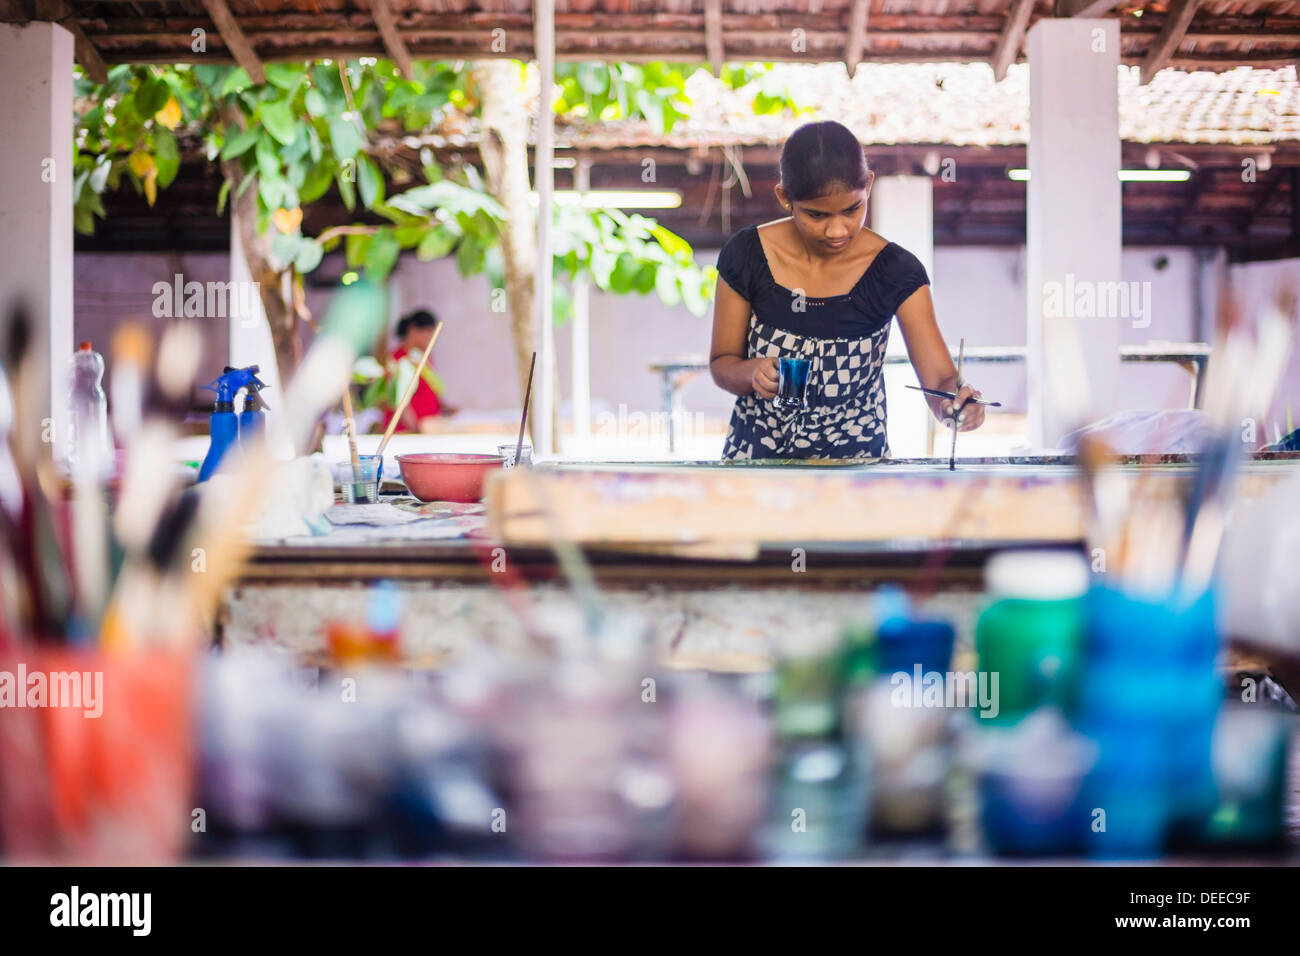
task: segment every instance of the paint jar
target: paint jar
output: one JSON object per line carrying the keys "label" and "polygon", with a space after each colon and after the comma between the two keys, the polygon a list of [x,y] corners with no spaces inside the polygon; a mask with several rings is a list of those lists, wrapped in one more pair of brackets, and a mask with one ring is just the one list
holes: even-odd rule
{"label": "paint jar", "polygon": [[837,737],[841,730],[841,695],[844,673],[843,646],[836,640],[820,639],[804,634],[786,636],[779,648],[773,704],[775,732],[780,739],[829,739]]}
{"label": "paint jar", "polygon": [[1084,657],[1079,690],[1078,727],[1097,742],[1100,755],[1086,786],[1090,806],[1105,826],[1091,831],[1086,852],[1104,858],[1151,858],[1166,850],[1172,834],[1202,834],[1214,807],[1216,794],[1211,755],[1212,734],[1223,693],[1213,667],[1218,644],[1213,590],[1195,597],[1138,595],[1095,585],[1085,598]]}
{"label": "paint jar", "polygon": [[805,861],[842,860],[854,858],[861,849],[868,806],[866,779],[852,749],[836,742],[798,742],[787,747],[776,762],[761,845],[764,859],[780,861]]}
{"label": "paint jar", "polygon": [[532,466],[533,461],[531,444],[525,442],[519,450],[519,462],[515,460],[516,456],[517,442],[512,442],[504,444],[498,444],[496,453],[504,459],[502,468],[506,469],[513,468],[518,464],[524,467]]}
{"label": "paint jar", "polygon": [[998,676],[998,713],[988,721],[1000,725],[1012,725],[1040,706],[1056,707],[1069,716],[1074,709],[1083,639],[1083,599],[1089,584],[1090,569],[1081,553],[1058,550],[1007,551],[994,556],[985,568],[985,580],[990,602],[979,616],[974,633],[980,673]]}
{"label": "paint jar", "polygon": [[1285,814],[1288,772],[1288,744],[1298,718],[1262,703],[1227,704],[1221,709],[1214,733],[1212,757],[1217,791],[1217,805],[1209,820],[1206,835],[1207,842],[1216,847],[1234,850],[1285,850]]}
{"label": "paint jar", "polygon": [[809,380],[810,361],[806,358],[789,356],[781,356],[778,360],[778,390],[774,402],[777,408],[788,410],[802,410],[808,407],[806,394]]}
{"label": "paint jar", "polygon": [[376,460],[379,456],[365,456],[355,468],[350,461],[335,464],[335,482],[340,486],[344,500],[348,503],[376,503],[378,499],[378,490],[380,463]]}
{"label": "paint jar", "polygon": [[1044,707],[1034,711],[1014,726],[982,726],[973,732],[974,762],[978,769],[982,827],[989,848],[1000,855],[1073,855],[1084,847],[1089,821],[1082,783],[1096,759],[1098,745],[1072,730],[1060,710]]}

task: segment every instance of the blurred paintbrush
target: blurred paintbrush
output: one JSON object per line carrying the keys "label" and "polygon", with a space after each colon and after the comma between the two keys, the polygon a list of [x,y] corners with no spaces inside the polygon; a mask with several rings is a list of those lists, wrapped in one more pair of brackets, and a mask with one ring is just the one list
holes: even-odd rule
{"label": "blurred paintbrush", "polygon": [[415,373],[397,404],[392,418],[380,441],[376,454],[381,455],[398,427],[401,417],[405,412],[413,397],[420,381],[423,371],[429,360],[432,350],[444,325],[440,320],[435,327],[430,339],[416,367]]}

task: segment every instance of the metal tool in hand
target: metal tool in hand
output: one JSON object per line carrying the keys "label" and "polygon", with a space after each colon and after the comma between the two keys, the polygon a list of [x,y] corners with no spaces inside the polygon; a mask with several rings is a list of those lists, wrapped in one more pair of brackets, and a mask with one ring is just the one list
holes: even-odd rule
{"label": "metal tool in hand", "polygon": [[[921,391],[926,394],[952,400],[956,398],[957,393],[937,389],[933,389],[917,386],[908,385],[907,388]],[[971,404],[992,407],[1001,407],[1003,403],[996,401],[990,401],[974,397],[970,397],[963,403],[963,407],[967,404]]]}

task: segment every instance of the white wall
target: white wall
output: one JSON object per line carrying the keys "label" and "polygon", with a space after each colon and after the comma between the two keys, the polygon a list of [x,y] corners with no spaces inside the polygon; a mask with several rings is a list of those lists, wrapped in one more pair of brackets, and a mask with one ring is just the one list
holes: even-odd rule
{"label": "white wall", "polygon": [[[404,259],[393,278],[392,316],[420,307],[428,307],[447,323],[436,350],[436,364],[447,386],[451,402],[469,411],[498,411],[518,407],[517,383],[507,315],[490,311],[490,291],[483,276],[462,279],[450,259],[427,263]],[[660,410],[659,378],[647,368],[653,362],[680,356],[708,357],[710,316],[696,318],[682,308],[666,308],[655,295],[617,297],[593,291],[591,298],[591,341],[593,413],[625,403],[632,411]],[[952,345],[963,335],[969,346],[1024,345],[1023,248],[937,248],[934,293],[941,330]],[[75,258],[76,339],[90,339],[105,351],[115,323],[132,316],[161,328],[151,313],[153,284],[181,271],[187,279],[226,281],[229,262],[224,254],[169,255],[84,253]],[[1195,253],[1186,249],[1129,248],[1123,256],[1125,280],[1151,283],[1152,313],[1150,328],[1123,327],[1125,343],[1194,339]],[[1179,407],[1187,402],[1187,374],[1172,366],[1125,365],[1121,375],[1121,405],[1128,407]],[[1021,365],[970,368],[970,376],[987,395],[1004,401],[1007,411],[1024,411],[1026,373]],[[1248,310],[1285,275],[1300,281],[1300,261],[1233,266],[1234,283]],[[683,389],[688,410],[725,417],[733,401],[703,373]],[[227,332],[223,319],[205,325],[204,383],[219,373],[224,362]],[[558,372],[566,395],[569,376],[569,329],[557,332]],[[1300,416],[1300,359],[1293,359],[1287,396]],[[328,304],[328,293],[311,290],[308,305],[320,317]],[[716,250],[700,251],[700,261],[716,261]],[[1161,254],[1169,260],[1163,271],[1153,265]],[[1280,424],[1287,399],[1281,400],[1276,413]],[[1207,315],[1214,316],[1214,303],[1206,303]]]}
{"label": "white wall", "polygon": [[[1300,259],[1250,263],[1231,266],[1229,271],[1233,294],[1238,298],[1245,316],[1253,316],[1285,282],[1293,290],[1300,291]],[[1277,397],[1265,421],[1261,443],[1274,441],[1274,425],[1285,433],[1289,407],[1294,427],[1300,427],[1300,341],[1292,347],[1290,363]]]}

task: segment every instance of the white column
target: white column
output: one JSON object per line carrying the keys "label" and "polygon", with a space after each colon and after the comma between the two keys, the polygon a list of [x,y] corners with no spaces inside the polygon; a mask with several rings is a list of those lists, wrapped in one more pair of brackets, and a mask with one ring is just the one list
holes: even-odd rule
{"label": "white column", "polygon": [[551,234],[552,203],[554,179],[553,156],[553,111],[549,107],[554,79],[554,0],[538,0],[534,7],[535,42],[540,88],[535,151],[535,188],[539,197],[537,232],[537,265],[534,284],[538,350],[538,372],[530,413],[536,420],[537,456],[551,456],[555,450],[553,430],[555,388],[554,341],[552,311],[553,268]]}
{"label": "white column", "polygon": [[1121,282],[1121,189],[1118,178],[1122,151],[1118,131],[1117,72],[1120,54],[1118,21],[1094,19],[1041,19],[1030,29],[1027,42],[1030,67],[1030,135],[1028,148],[1027,235],[1028,404],[1031,447],[1052,449],[1062,435],[1083,422],[1104,417],[1117,408],[1121,316],[1109,315],[1107,284]]}
{"label": "white column", "polygon": [[[871,228],[888,240],[895,242],[915,255],[922,263],[934,283],[933,186],[929,176],[876,176],[870,196]],[[887,366],[884,373],[888,419],[887,431],[891,454],[895,457],[921,457],[927,453],[932,420],[928,406],[919,393],[905,387],[917,383],[915,372],[909,365]],[[906,345],[894,318],[886,355],[906,355]],[[939,316],[940,327],[952,329],[959,326],[960,318]]]}
{"label": "white column", "polygon": [[[261,394],[269,408],[266,414],[266,436],[273,456],[286,459],[294,457],[294,448],[283,417],[284,389],[280,381],[274,343],[260,295],[255,293],[245,294],[243,290],[252,288],[253,281],[242,246],[234,202],[227,205],[230,210],[230,277],[232,292],[228,298],[233,303],[241,303],[241,309],[230,308],[228,319],[228,346],[227,365],[238,368],[259,365],[258,377],[269,387]],[[251,302],[252,310],[244,308]]]}
{"label": "white column", "polygon": [[[589,275],[582,271],[573,282],[573,321],[571,333],[571,403],[573,419],[575,451],[587,455],[590,444],[590,290],[591,284]],[[579,195],[585,194],[590,187],[590,159],[578,158],[575,170],[575,188]]]}
{"label": "white column", "polygon": [[[0,100],[0,234],[0,308],[7,312],[15,301],[25,301],[34,325],[35,347],[48,353],[50,383],[38,412],[40,419],[53,418],[56,458],[64,455],[68,418],[69,365],[73,351],[73,80],[74,42],[71,34],[59,25],[35,21],[24,26],[0,24],[0,55],[6,91]],[[108,343],[95,343],[106,354]]]}

